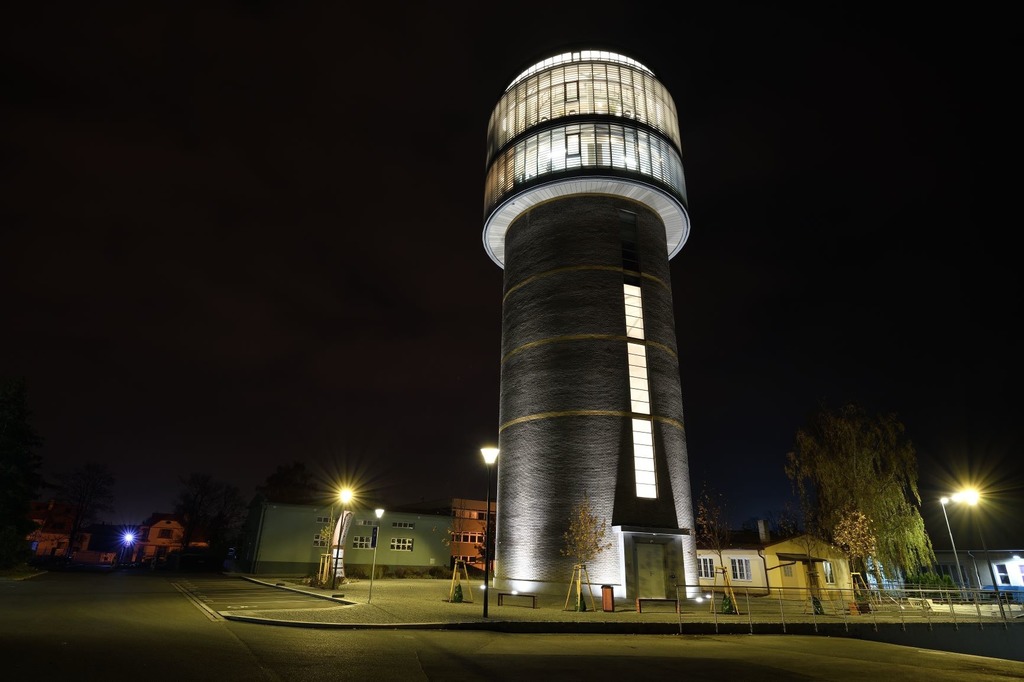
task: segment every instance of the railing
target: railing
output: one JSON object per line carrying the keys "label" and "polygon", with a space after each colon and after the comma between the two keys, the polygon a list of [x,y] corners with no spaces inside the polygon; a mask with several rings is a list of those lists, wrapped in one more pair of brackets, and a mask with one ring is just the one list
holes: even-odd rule
{"label": "railing", "polygon": [[[759,625],[771,624],[773,629],[781,625],[783,633],[787,623],[813,623],[816,631],[819,623],[842,624],[848,629],[851,623],[870,623],[876,628],[882,623],[896,623],[905,626],[912,623],[952,623],[954,628],[970,625],[983,629],[987,626],[1005,627],[1016,618],[1024,623],[1024,606],[1013,593],[974,589],[938,589],[916,588],[884,589],[849,589],[825,588],[813,590],[804,588],[751,588],[733,587],[727,591],[719,585],[713,589],[704,587],[700,598],[680,601],[680,622],[712,620],[716,623],[747,623],[753,633]],[[684,586],[678,586],[677,597],[685,592]]]}

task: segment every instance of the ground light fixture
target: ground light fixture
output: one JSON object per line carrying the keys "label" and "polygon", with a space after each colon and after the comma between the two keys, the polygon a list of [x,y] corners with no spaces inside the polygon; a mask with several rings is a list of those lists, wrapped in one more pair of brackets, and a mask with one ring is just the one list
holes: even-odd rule
{"label": "ground light fixture", "polygon": [[499,454],[498,448],[490,447],[483,447],[481,451],[487,471],[487,483],[485,499],[484,555],[484,583],[483,590],[484,594],[483,605],[483,617],[488,618],[490,560],[490,507],[491,469]]}

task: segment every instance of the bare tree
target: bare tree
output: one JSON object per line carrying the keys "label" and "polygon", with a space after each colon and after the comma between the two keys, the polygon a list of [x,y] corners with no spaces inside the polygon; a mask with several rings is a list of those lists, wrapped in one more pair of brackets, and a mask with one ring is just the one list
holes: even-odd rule
{"label": "bare tree", "polygon": [[112,490],[116,479],[104,463],[88,462],[81,467],[69,473],[56,474],[56,499],[70,505],[72,510],[72,521],[66,557],[70,558],[74,547],[82,528],[96,521],[97,517],[100,513],[113,511],[114,496]]}
{"label": "bare tree", "polygon": [[709,548],[717,555],[720,567],[724,570],[724,552],[729,546],[731,535],[728,518],[726,501],[723,495],[705,483],[697,500],[695,525],[696,529],[696,538],[698,545]]}
{"label": "bare tree", "polygon": [[182,545],[186,550],[191,544],[197,531],[204,532],[212,550],[225,551],[239,529],[245,510],[245,506],[237,488],[222,481],[214,480],[211,475],[202,473],[192,473],[188,477],[180,479],[181,486],[175,506],[175,513],[181,518],[184,528]]}

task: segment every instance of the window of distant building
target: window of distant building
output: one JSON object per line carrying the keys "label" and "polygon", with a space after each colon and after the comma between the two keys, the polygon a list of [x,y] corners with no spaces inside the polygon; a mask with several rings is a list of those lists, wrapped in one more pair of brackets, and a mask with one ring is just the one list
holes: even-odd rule
{"label": "window of distant building", "polygon": [[394,551],[413,551],[413,538],[393,538],[390,542],[390,549]]}
{"label": "window of distant building", "polygon": [[483,533],[479,532],[456,532],[452,534],[454,542],[469,543],[483,544]]}
{"label": "window of distant building", "polygon": [[1008,572],[1008,568],[1006,564],[996,564],[996,571],[999,581],[1001,585],[1010,585],[1010,578]]}
{"label": "window of distant building", "polygon": [[782,573],[784,577],[791,578],[793,577],[793,564],[787,564],[782,566]]}
{"label": "window of distant building", "polygon": [[740,559],[734,558],[730,560],[731,564],[732,579],[737,580],[748,581],[752,579],[749,559]]}
{"label": "window of distant building", "polygon": [[172,529],[160,529],[158,533],[158,538],[163,539],[168,539],[172,538]]}
{"label": "window of distant building", "polygon": [[355,536],[353,539],[353,549],[370,549],[372,548],[370,536]]}
{"label": "window of distant building", "polygon": [[822,568],[825,581],[826,584],[835,584],[835,579],[832,565],[830,561],[822,561]]}
{"label": "window of distant building", "polygon": [[354,523],[361,526],[379,526],[379,519],[359,519]]}
{"label": "window of distant building", "polygon": [[325,537],[318,534],[314,535],[313,542],[313,546],[318,547],[326,547],[328,543]]}
{"label": "window of distant building", "polygon": [[715,578],[714,561],[712,557],[698,557],[698,577],[703,578],[711,579]]}
{"label": "window of distant building", "polygon": [[415,522],[393,522],[392,525],[393,528],[402,528],[415,529]]}
{"label": "window of distant building", "polygon": [[329,517],[325,516],[317,516],[315,522],[318,524],[327,524],[331,522],[333,520]]}

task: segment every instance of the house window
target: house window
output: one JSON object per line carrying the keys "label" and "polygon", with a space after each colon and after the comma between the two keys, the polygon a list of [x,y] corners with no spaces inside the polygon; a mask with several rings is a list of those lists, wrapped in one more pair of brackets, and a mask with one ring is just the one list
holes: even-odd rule
{"label": "house window", "polygon": [[453,541],[464,543],[472,543],[483,544],[483,533],[477,532],[457,532],[453,534]]}
{"label": "house window", "polygon": [[326,538],[318,534],[313,537],[313,547],[326,547],[327,543]]}
{"label": "house window", "polygon": [[835,584],[835,579],[832,565],[830,561],[822,561],[822,568],[826,584]]}
{"label": "house window", "polygon": [[713,557],[699,557],[698,574],[698,578],[708,578],[710,579],[715,577],[714,562]]}
{"label": "house window", "polygon": [[402,528],[415,529],[415,522],[393,522],[392,525],[393,528]]}
{"label": "house window", "polygon": [[1008,573],[1008,568],[1006,564],[997,564],[995,567],[998,578],[1001,585],[1010,585],[1010,579]]}
{"label": "house window", "polygon": [[160,529],[158,533],[158,538],[163,539],[168,539],[172,538],[172,529]]}
{"label": "house window", "polygon": [[735,580],[740,580],[747,581],[751,580],[750,559],[738,559],[734,558],[730,559],[731,565],[732,578]]}
{"label": "house window", "polygon": [[316,523],[319,524],[326,524],[331,522],[331,518],[326,516],[317,516],[316,519]]}
{"label": "house window", "polygon": [[353,549],[371,549],[371,536],[357,536],[353,538]]}
{"label": "house window", "polygon": [[390,542],[390,549],[394,551],[413,551],[413,538],[393,538]]}
{"label": "house window", "polygon": [[793,578],[793,564],[787,564],[782,566],[782,575],[787,578]]}
{"label": "house window", "polygon": [[379,526],[379,521],[375,519],[362,519],[355,521],[356,525],[365,526]]}

